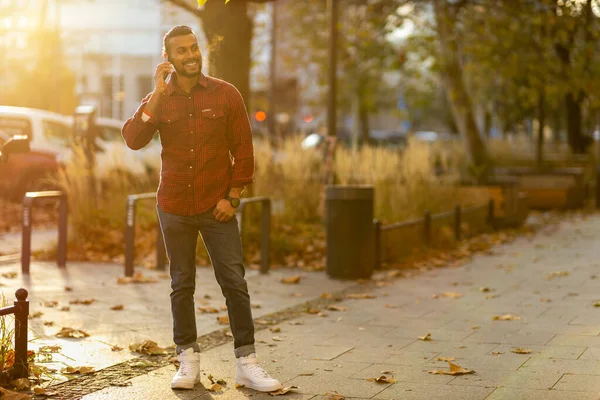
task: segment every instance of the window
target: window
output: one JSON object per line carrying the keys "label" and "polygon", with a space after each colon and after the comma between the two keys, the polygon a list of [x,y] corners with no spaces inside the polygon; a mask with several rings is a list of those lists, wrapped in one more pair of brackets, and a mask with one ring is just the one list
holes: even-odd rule
{"label": "window", "polygon": [[67,124],[62,123],[54,121],[47,120],[43,120],[42,123],[43,127],[43,131],[44,137],[48,139],[52,143],[54,143],[63,146],[69,146],[72,142],[72,128]]}
{"label": "window", "polygon": [[0,116],[0,131],[2,131],[4,135],[11,137],[15,135],[23,135],[28,136],[31,140],[32,134],[32,130],[30,122],[28,119],[24,118],[5,116]]}

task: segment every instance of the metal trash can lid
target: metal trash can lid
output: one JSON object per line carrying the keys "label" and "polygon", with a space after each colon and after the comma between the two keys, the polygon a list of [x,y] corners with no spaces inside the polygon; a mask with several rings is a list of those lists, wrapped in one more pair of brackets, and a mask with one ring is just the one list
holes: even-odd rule
{"label": "metal trash can lid", "polygon": [[351,200],[370,200],[374,199],[374,187],[371,185],[328,185],[326,188],[326,199]]}

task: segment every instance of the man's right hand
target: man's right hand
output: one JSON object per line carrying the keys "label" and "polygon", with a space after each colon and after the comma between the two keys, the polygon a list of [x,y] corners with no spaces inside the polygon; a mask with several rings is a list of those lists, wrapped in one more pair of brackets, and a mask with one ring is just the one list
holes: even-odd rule
{"label": "man's right hand", "polygon": [[162,62],[157,66],[154,77],[155,91],[157,91],[161,94],[165,93],[167,89],[167,85],[165,81],[166,75],[171,73],[173,69],[171,62]]}

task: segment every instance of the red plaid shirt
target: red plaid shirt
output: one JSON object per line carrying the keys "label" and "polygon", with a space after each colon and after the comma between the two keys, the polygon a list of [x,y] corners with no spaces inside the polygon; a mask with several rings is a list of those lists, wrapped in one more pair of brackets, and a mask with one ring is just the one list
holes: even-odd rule
{"label": "red plaid shirt", "polygon": [[254,161],[251,129],[243,98],[234,86],[221,80],[201,75],[198,83],[188,95],[176,85],[176,74],[174,73],[169,81],[167,90],[157,110],[146,123],[141,119],[142,113],[150,98],[150,94],[143,99],[141,105],[135,113],[123,126],[122,135],[128,147],[134,150],[140,149],[150,142],[155,132],[159,130],[162,147],[162,161],[161,176],[157,194],[158,205],[165,212],[180,215],[193,215],[206,212],[227,195],[231,187],[242,188],[253,181]]}

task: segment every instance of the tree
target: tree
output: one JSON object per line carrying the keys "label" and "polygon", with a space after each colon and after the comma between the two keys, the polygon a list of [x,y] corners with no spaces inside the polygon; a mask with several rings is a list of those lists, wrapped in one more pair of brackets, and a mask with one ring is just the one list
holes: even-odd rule
{"label": "tree", "polygon": [[198,2],[203,4],[202,8],[197,8],[196,1],[188,0],[164,0],[197,16],[201,19],[204,33],[209,43],[208,55],[209,63],[209,75],[222,79],[234,85],[240,92],[246,103],[247,108],[250,109],[250,82],[251,46],[253,31],[253,21],[249,12],[249,3],[264,3],[272,0],[238,0],[226,2],[219,0],[214,0]]}

